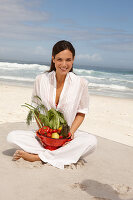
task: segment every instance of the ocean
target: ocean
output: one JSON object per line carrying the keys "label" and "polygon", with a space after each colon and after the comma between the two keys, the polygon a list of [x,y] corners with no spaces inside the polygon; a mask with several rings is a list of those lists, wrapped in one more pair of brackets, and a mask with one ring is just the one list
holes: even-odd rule
{"label": "ocean", "polygon": [[[91,94],[99,95],[116,97],[123,98],[133,98],[133,70],[125,69],[119,69],[103,67],[98,67],[74,66],[74,73],[80,76],[85,78],[88,82],[88,87],[90,95]],[[36,76],[41,73],[42,73],[47,70],[49,70],[49,65],[28,63],[29,64],[27,64],[23,62],[4,62],[0,61],[0,83],[3,83],[11,85],[16,85],[23,86],[32,87]]]}

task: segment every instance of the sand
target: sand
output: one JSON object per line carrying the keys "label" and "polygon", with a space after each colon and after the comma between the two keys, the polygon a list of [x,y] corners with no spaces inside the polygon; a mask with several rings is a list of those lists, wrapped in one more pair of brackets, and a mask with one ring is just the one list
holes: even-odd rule
{"label": "sand", "polygon": [[[126,145],[133,146],[133,100],[131,99],[114,98],[110,97],[98,96],[90,95],[90,104],[89,102],[90,107],[89,112],[86,117],[86,118],[80,128],[81,129],[101,137],[109,139],[113,141],[119,142]],[[25,103],[30,103],[31,100],[32,88],[18,87],[16,86],[0,85],[0,112],[1,110],[0,119],[0,124],[7,122],[25,122],[26,120],[27,112],[28,112],[26,108],[21,106],[21,105]]]}
{"label": "sand", "polygon": [[12,161],[12,156],[16,149],[11,147],[10,145],[6,143],[6,137],[8,132],[14,129],[27,129],[28,127],[23,123],[8,123],[0,125],[0,133],[1,137],[0,144],[0,157],[1,161],[0,168],[0,200],[15,200],[13,199],[21,200],[53,200],[57,199],[62,200],[69,200],[67,199],[76,200],[74,199],[81,200],[133,200],[133,155],[133,148],[126,145],[120,144],[104,138],[97,136],[98,141],[98,145],[97,150],[92,154],[86,157],[85,160],[80,160],[76,165],[66,166],[64,170],[61,170],[47,164],[43,164],[39,161],[32,163],[25,161],[21,159],[17,161]]}
{"label": "sand", "polygon": [[25,108],[21,107],[21,103],[30,102],[32,89],[28,88],[4,85],[0,84],[0,109],[1,113],[0,118],[0,133],[1,137],[0,144],[0,157],[1,161],[0,168],[0,200],[15,200],[13,199],[22,200],[50,200],[61,199],[66,200],[70,199],[85,200],[133,200],[133,145],[133,101],[130,99],[123,99],[108,97],[90,95],[90,111],[80,129],[85,130],[95,135],[98,140],[98,146],[96,151],[92,154],[86,157],[85,160],[80,160],[76,165],[66,166],[64,170],[58,169],[47,164],[42,164],[42,162],[37,162],[31,163],[21,159],[17,161],[12,161],[12,156],[16,149],[11,147],[6,141],[7,133],[13,130],[20,129],[28,130],[36,128],[35,122],[29,128],[25,123],[27,112]]}

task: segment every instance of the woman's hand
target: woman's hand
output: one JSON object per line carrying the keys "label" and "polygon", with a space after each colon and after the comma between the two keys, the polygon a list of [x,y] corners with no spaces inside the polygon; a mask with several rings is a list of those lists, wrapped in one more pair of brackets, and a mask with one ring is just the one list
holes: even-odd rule
{"label": "woman's hand", "polygon": [[[85,114],[81,113],[77,113],[77,114],[74,120],[70,129],[71,137],[72,141],[74,139],[74,135],[75,131],[76,131],[83,121],[85,116]],[[66,142],[63,146],[64,146],[70,142]]]}
{"label": "woman's hand", "polygon": [[[74,134],[71,133],[71,140],[75,139],[74,138]],[[62,147],[69,143],[70,141],[67,142],[62,145]]]}
{"label": "woman's hand", "polygon": [[74,133],[72,134],[71,132],[71,138],[73,141],[74,137]]}

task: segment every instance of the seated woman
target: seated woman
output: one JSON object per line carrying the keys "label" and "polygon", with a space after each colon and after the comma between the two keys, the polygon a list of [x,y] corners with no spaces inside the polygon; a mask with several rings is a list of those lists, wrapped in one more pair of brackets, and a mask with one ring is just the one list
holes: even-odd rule
{"label": "seated woman", "polygon": [[72,140],[68,143],[56,150],[52,151],[44,148],[35,137],[36,136],[35,132],[31,131],[18,130],[10,132],[7,137],[7,141],[11,144],[15,145],[21,150],[17,150],[13,156],[13,160],[17,160],[21,158],[32,162],[41,160],[54,166],[61,169],[64,169],[64,165],[69,165],[78,161],[82,157],[86,156],[96,148],[97,142],[96,137],[86,132],[79,130],[79,127],[83,121],[88,110],[88,104],[89,100],[88,93],[88,83],[85,79],[78,76],[73,73],[73,64],[75,56],[75,50],[73,46],[70,42],[62,40],[56,43],[53,48],[52,53],[51,67],[49,71],[37,76],[35,82],[33,92],[33,97],[37,95],[41,98],[43,103],[48,110],[52,108],[56,109],[62,112],[67,122],[70,127],[71,136]]}

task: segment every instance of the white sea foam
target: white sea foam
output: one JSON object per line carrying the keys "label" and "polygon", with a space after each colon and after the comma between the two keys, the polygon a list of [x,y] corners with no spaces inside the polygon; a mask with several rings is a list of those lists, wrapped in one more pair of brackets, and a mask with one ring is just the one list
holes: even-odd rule
{"label": "white sea foam", "polygon": [[49,70],[49,66],[36,64],[24,64],[12,63],[4,62],[0,62],[0,69],[11,71],[12,70],[22,70],[20,69],[25,70],[23,69],[32,70],[38,70],[42,71]]}
{"label": "white sea foam", "polygon": [[114,84],[110,85],[100,84],[93,83],[89,83],[88,85],[89,87],[99,89],[100,90],[101,89],[105,90],[103,89],[108,89],[122,91],[128,91],[133,92],[133,89],[129,89],[129,88],[125,86],[113,85]]}
{"label": "white sea foam", "polygon": [[90,74],[95,71],[91,70],[88,70],[82,69],[74,69],[74,72],[80,74],[84,73],[89,74]]}
{"label": "white sea foam", "polygon": [[88,76],[80,76],[82,77],[89,80],[91,79],[98,80],[105,80],[105,78],[100,77]]}
{"label": "white sea foam", "polygon": [[[110,78],[111,81],[118,81],[123,82],[121,81],[129,83],[133,83],[133,80],[126,80],[128,79],[118,78]],[[133,77],[131,78],[133,79]]]}
{"label": "white sea foam", "polygon": [[0,79],[9,80],[21,81],[34,82],[35,79],[30,78],[26,78],[13,76],[0,76]]}

